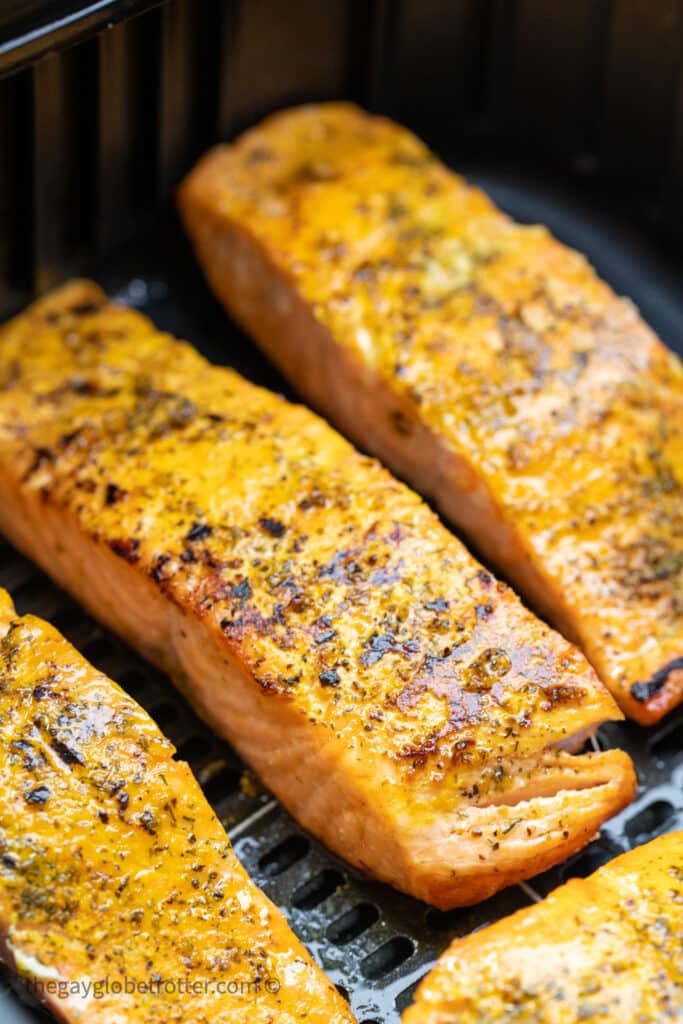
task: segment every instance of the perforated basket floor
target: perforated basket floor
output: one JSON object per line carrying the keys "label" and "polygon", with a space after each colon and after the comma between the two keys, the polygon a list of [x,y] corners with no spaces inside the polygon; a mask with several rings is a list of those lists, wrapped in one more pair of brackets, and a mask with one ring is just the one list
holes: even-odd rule
{"label": "perforated basket floor", "polygon": [[[151,713],[195,772],[229,832],[237,852],[252,877],[287,914],[292,926],[345,995],[360,1021],[394,1024],[411,998],[415,985],[451,940],[526,905],[572,875],[586,875],[618,853],[683,824],[683,713],[679,712],[654,731],[627,725],[608,725],[599,733],[602,746],[622,746],[633,756],[641,785],[635,804],[605,826],[600,835],[583,853],[525,886],[510,889],[474,909],[441,913],[365,878],[333,856],[303,832],[246,771],[233,751],[213,737],[193,714],[168,681],[90,619],[70,599],[24,559],[0,542],[0,585],[10,591],[20,612],[30,611],[50,620],[97,666],[116,680]],[[192,341],[215,360],[230,363],[253,380],[287,391],[282,382],[226,318],[204,287],[171,213],[92,273],[108,290],[145,309],[160,326]],[[683,293],[679,272],[660,263],[638,238],[562,193],[504,172],[474,168],[475,175],[516,217],[547,222],[561,237],[583,249],[617,289],[630,295],[669,344],[682,351]],[[42,1011],[25,1007],[8,986],[0,987],[0,1024],[45,1020]]]}

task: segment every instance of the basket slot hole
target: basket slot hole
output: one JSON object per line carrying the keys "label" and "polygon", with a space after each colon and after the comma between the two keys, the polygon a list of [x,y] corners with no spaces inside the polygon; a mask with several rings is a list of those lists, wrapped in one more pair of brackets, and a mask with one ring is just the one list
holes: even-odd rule
{"label": "basket slot hole", "polygon": [[223,767],[217,771],[204,783],[203,788],[206,795],[210,803],[216,804],[233,792],[239,787],[240,775],[236,772],[227,767]]}
{"label": "basket slot hole", "polygon": [[683,719],[673,723],[654,737],[650,744],[650,753],[659,759],[666,761],[675,757],[683,752],[683,743],[681,737],[683,730]]}
{"label": "basket slot hole", "polygon": [[177,749],[177,755],[180,760],[185,761],[191,764],[207,756],[210,751],[211,746],[206,737],[198,736],[192,736],[181,744]]}
{"label": "basket slot hole", "polygon": [[336,988],[340,995],[348,1002],[350,1001],[350,996],[349,992],[346,987],[340,984],[336,984]]}
{"label": "basket slot hole", "polygon": [[173,705],[167,702],[164,702],[152,708],[151,712],[152,716],[159,727],[164,731],[173,722],[178,718],[178,709]]}
{"label": "basket slot hole", "polygon": [[637,844],[645,842],[663,832],[674,817],[674,809],[668,801],[662,800],[655,800],[627,822],[625,829],[626,834],[632,843]]}
{"label": "basket slot hole", "polygon": [[308,880],[296,889],[292,897],[292,903],[294,907],[304,910],[311,910],[328,898],[339,888],[345,884],[344,876],[338,871],[331,869],[326,869]]}
{"label": "basket slot hole", "polygon": [[295,835],[288,838],[261,856],[258,864],[265,877],[274,877],[283,873],[307,855],[310,849],[310,841],[302,835]]}
{"label": "basket slot hole", "polygon": [[408,960],[414,951],[414,944],[407,936],[398,936],[391,939],[365,957],[361,964],[361,970],[364,976],[371,981],[377,979],[396,969]]}
{"label": "basket slot hole", "polygon": [[585,878],[587,877],[610,861],[615,856],[615,852],[599,847],[595,847],[587,850],[581,853],[575,860],[571,862],[562,869],[561,874],[562,881],[566,881],[570,878]]}
{"label": "basket slot hole", "polygon": [[361,903],[342,915],[328,926],[327,935],[328,940],[339,946],[347,944],[359,936],[375,924],[379,919],[380,913],[377,907],[369,903]]}

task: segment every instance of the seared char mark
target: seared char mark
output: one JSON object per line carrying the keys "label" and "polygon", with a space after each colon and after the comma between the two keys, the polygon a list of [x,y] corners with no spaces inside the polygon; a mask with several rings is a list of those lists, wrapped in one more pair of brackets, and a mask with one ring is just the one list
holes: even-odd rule
{"label": "seared char mark", "polygon": [[110,541],[111,550],[119,557],[124,559],[133,565],[140,560],[140,541],[136,538],[115,538]]}
{"label": "seared char mark", "polygon": [[55,751],[64,763],[69,764],[78,764],[83,765],[84,762],[83,757],[79,752],[62,740],[57,737],[53,737],[50,744]]}
{"label": "seared char mark", "polygon": [[203,523],[195,523],[188,532],[186,536],[186,540],[191,543],[191,542],[204,540],[212,535],[213,531],[212,527]]}
{"label": "seared char mark", "polygon": [[661,669],[647,682],[636,682],[631,687],[631,692],[635,700],[645,703],[662,690],[673,673],[678,672],[683,673],[683,656],[673,660]]}
{"label": "seared char mark", "polygon": [[278,538],[282,537],[284,535],[286,528],[284,524],[279,520],[267,517],[259,518],[259,524],[262,529],[273,537]]}
{"label": "seared char mark", "polygon": [[30,464],[25,474],[25,479],[30,479],[33,475],[38,473],[41,469],[53,462],[56,457],[55,453],[48,449],[42,447],[35,450]]}
{"label": "seared char mark", "polygon": [[105,505],[110,506],[115,505],[126,498],[127,496],[125,491],[114,483],[111,482],[107,484],[105,492]]}
{"label": "seared char mark", "polygon": [[380,660],[385,654],[391,651],[400,653],[407,657],[417,654],[421,648],[418,641],[409,639],[403,640],[388,631],[380,634],[374,632],[365,644],[360,659],[361,664],[366,667],[370,667]]}
{"label": "seared char mark", "polygon": [[169,577],[170,573],[168,568],[172,561],[171,556],[167,555],[160,555],[152,568],[151,575],[154,581],[161,584]]}

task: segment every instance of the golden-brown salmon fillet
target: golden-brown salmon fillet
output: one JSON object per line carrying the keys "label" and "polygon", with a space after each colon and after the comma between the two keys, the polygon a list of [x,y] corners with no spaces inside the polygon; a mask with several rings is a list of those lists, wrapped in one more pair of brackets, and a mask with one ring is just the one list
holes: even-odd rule
{"label": "golden-brown salmon fillet", "polygon": [[0,959],[23,977],[30,991],[61,1020],[81,1024],[270,1024],[274,1021],[352,1024],[354,1019],[345,1001],[312,961],[279,912],[248,877],[186,763],[174,760],[174,749],[145,712],[114,683],[93,668],[53,627],[32,616],[18,617],[5,591],[0,592]]}
{"label": "golden-brown salmon fillet", "polygon": [[219,298],[305,396],[354,440],[375,454],[439,507],[544,615],[580,647],[627,714],[643,723],[653,723],[683,698],[683,369],[627,302],[616,297],[579,254],[556,242],[544,228],[515,225],[480,192],[446,169],[410,132],[347,104],[332,104],[285,111],[203,158],[180,189],[180,211],[208,279]]}
{"label": "golden-brown salmon fillet", "polygon": [[683,1019],[683,831],[653,841],[612,861],[585,880],[574,879],[540,903],[452,944],[418,989],[415,1002],[403,1015],[403,1024],[486,1024],[514,1021],[518,1024],[576,1024],[592,1020],[604,1024],[656,1024]]}
{"label": "golden-brown salmon fillet", "polygon": [[36,304],[0,332],[0,529],[97,615],[173,678],[209,724],[234,745],[299,821],[343,857],[385,881],[441,906],[470,903],[559,861],[587,842],[603,822],[632,798],[635,778],[629,757],[619,751],[575,756],[568,752],[618,709],[581,654],[524,608],[511,591],[479,566],[422,501],[373,460],[361,455],[317,416],[206,362],[193,348],[158,332],[145,316],[108,302],[94,285],[77,282]]}

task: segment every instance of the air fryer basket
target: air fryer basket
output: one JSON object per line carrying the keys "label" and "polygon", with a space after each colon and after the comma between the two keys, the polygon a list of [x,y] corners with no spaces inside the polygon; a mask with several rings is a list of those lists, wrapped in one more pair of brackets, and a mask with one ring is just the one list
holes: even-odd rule
{"label": "air fryer basket", "polygon": [[[0,161],[0,312],[8,313],[76,269],[95,277],[110,292],[143,309],[163,328],[188,339],[214,360],[229,363],[251,379],[287,393],[288,388],[220,309],[202,280],[167,199],[172,185],[201,151],[218,137],[226,137],[266,111],[293,101],[348,96],[398,117],[429,138],[443,155],[520,220],[545,222],[561,238],[584,251],[615,288],[631,297],[668,344],[683,353],[683,275],[671,243],[683,212],[683,2],[655,0],[647,6],[632,0],[580,0],[552,6],[540,0],[329,0],[253,0],[249,3],[107,0],[85,4],[21,0],[0,46]],[[147,708],[195,771],[251,876],[286,913],[294,929],[344,993],[361,1022],[395,1023],[420,978],[452,939],[524,906],[571,876],[587,874],[616,854],[683,824],[683,711],[678,711],[653,731],[615,723],[600,730],[600,744],[625,748],[636,761],[641,785],[634,805],[608,823],[587,849],[564,865],[469,910],[440,912],[373,882],[334,857],[298,827],[242,765],[234,752],[206,731],[168,681],[85,615],[76,604],[23,558],[0,541],[0,585],[10,590],[19,610],[48,618],[98,667],[107,672]],[[0,981],[0,1024],[46,1019],[42,1011],[28,1008]]]}

